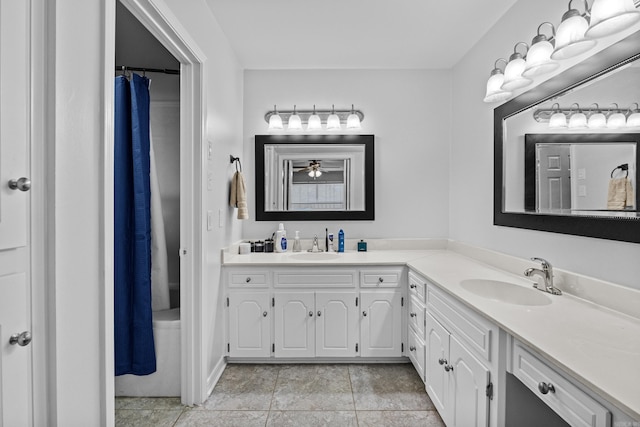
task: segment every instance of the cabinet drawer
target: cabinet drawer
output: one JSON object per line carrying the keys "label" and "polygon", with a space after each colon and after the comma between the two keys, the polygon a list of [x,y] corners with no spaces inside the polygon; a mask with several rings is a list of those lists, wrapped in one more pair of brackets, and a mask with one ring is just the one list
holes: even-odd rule
{"label": "cabinet drawer", "polygon": [[443,325],[466,343],[472,349],[479,355],[488,361],[491,361],[491,345],[492,335],[497,338],[498,334],[497,327],[461,303],[456,301],[434,285],[429,284],[427,287],[427,310],[435,316]]}
{"label": "cabinet drawer", "polygon": [[409,324],[415,331],[420,337],[424,337],[425,317],[425,305],[414,296],[409,297],[409,303],[408,310],[409,316],[408,320]]}
{"label": "cabinet drawer", "polygon": [[396,287],[400,286],[402,275],[402,269],[397,269],[392,269],[362,270],[360,273],[360,282],[362,287]]}
{"label": "cabinet drawer", "polygon": [[409,296],[415,296],[421,301],[425,300],[426,289],[427,285],[424,279],[418,275],[410,271],[408,276],[409,286]]}
{"label": "cabinet drawer", "polygon": [[269,285],[270,275],[268,271],[230,271],[228,277],[229,287],[266,287]]}
{"label": "cabinet drawer", "polygon": [[426,347],[423,340],[414,331],[410,329],[408,336],[408,356],[412,362],[422,381],[425,382],[425,373],[426,351]]}
{"label": "cabinet drawer", "polygon": [[[580,426],[609,427],[611,423],[611,416],[605,407],[567,380],[551,367],[530,352],[520,343],[514,340],[512,352],[512,373],[535,394],[567,422],[573,426]],[[544,394],[538,389],[545,385],[553,385],[553,391],[549,390]]]}
{"label": "cabinet drawer", "polygon": [[303,271],[296,270],[286,271],[278,271],[274,272],[274,286],[283,288],[321,286],[322,287],[355,287],[357,278],[355,270],[344,270],[332,269],[331,271],[323,270],[312,270],[306,269]]}

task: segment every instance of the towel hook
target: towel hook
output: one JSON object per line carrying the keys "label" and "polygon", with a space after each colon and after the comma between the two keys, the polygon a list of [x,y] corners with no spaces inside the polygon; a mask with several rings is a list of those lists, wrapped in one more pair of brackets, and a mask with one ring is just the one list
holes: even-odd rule
{"label": "towel hook", "polygon": [[[235,163],[236,168],[236,172],[238,172],[238,171],[242,172],[242,167],[241,162],[239,157],[235,157],[232,155],[230,155],[230,163]],[[239,170],[238,168],[239,166]]]}
{"label": "towel hook", "polygon": [[628,177],[628,164],[621,164],[613,169],[611,173],[611,178],[613,178],[613,175],[615,171],[619,169],[624,172],[626,172],[626,177]]}

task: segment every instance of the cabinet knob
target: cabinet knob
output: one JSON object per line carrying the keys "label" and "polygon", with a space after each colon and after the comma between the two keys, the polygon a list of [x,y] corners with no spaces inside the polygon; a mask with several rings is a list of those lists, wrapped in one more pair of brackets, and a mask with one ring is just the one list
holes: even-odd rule
{"label": "cabinet knob", "polygon": [[445,365],[444,368],[446,372],[449,372],[453,370],[453,366],[451,365]]}
{"label": "cabinet knob", "polygon": [[381,277],[379,277],[378,282],[380,283],[384,282],[384,279]]}
{"label": "cabinet knob", "polygon": [[17,180],[13,179],[8,182],[8,185],[11,190],[19,190],[25,192],[30,190],[31,186],[31,182],[28,178],[24,177],[18,179]]}
{"label": "cabinet knob", "polygon": [[318,310],[317,315],[319,318],[321,316],[321,312],[322,311]]}
{"label": "cabinet knob", "polygon": [[313,317],[313,311],[309,311],[309,317]]}
{"label": "cabinet knob", "polygon": [[366,311],[363,311],[363,316],[366,317],[367,315]]}
{"label": "cabinet knob", "polygon": [[245,281],[247,283],[251,282],[251,277],[247,277]]}
{"label": "cabinet knob", "polygon": [[439,364],[442,365],[443,365],[447,363],[447,360],[443,358],[440,358],[438,361]]}
{"label": "cabinet knob", "polygon": [[538,389],[541,393],[545,395],[549,393],[549,392],[554,393],[555,393],[555,387],[550,383],[540,382],[538,385]]}
{"label": "cabinet knob", "polygon": [[415,312],[411,312],[410,315],[410,317],[416,317],[417,314]]}
{"label": "cabinet knob", "polygon": [[410,288],[413,289],[417,288],[416,287],[416,285],[412,283],[411,285],[410,283]]}
{"label": "cabinet knob", "polygon": [[32,340],[32,337],[30,332],[29,331],[25,331],[21,333],[16,333],[10,336],[9,344],[13,345],[17,344],[20,346],[25,346],[29,344]]}
{"label": "cabinet knob", "polygon": [[266,317],[268,313],[266,312],[268,311],[264,311],[263,313],[263,317]]}
{"label": "cabinet knob", "polygon": [[410,346],[409,350],[411,351],[415,351],[416,349],[416,347],[414,346]]}

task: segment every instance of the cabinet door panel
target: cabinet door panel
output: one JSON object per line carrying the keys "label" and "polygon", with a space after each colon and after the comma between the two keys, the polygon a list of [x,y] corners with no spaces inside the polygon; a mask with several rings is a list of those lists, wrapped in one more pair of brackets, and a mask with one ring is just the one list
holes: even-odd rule
{"label": "cabinet door panel", "polygon": [[314,350],[315,344],[315,333],[314,292],[300,292],[284,293],[275,293],[275,357],[312,357],[316,354]]}
{"label": "cabinet door panel", "polygon": [[450,364],[454,369],[448,373],[450,377],[449,398],[448,403],[453,426],[483,427],[488,425],[488,399],[486,395],[486,388],[489,383],[489,370],[472,355],[467,349],[462,346],[455,336],[450,336]]}
{"label": "cabinet door panel", "polygon": [[400,291],[365,291],[361,292],[361,329],[362,357],[399,357],[402,353],[401,349],[402,339],[401,300],[402,296]]}
{"label": "cabinet door panel", "polygon": [[434,405],[446,423],[445,402],[445,397],[447,393],[448,382],[448,375],[443,366],[439,361],[444,360],[449,361],[449,343],[450,335],[448,331],[443,327],[428,313],[426,319],[426,350],[425,376],[426,390]]}
{"label": "cabinet door panel", "polygon": [[271,340],[270,329],[270,320],[269,299],[267,293],[230,293],[229,298],[229,352],[231,357],[269,357],[270,353],[269,349]]}
{"label": "cabinet door panel", "polygon": [[354,357],[356,353],[355,349],[357,337],[357,309],[355,305],[356,292],[316,292],[316,357]]}

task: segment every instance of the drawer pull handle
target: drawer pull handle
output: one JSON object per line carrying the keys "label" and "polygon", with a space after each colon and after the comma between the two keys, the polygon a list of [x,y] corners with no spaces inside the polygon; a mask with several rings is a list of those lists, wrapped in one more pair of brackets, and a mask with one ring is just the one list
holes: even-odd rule
{"label": "drawer pull handle", "polygon": [[446,372],[449,372],[453,370],[454,369],[452,365],[445,365],[444,368]]}
{"label": "drawer pull handle", "polygon": [[381,277],[379,277],[378,281],[379,283],[383,283],[384,281],[385,280]]}
{"label": "drawer pull handle", "polygon": [[409,350],[411,351],[415,351],[416,349],[416,347],[414,346],[410,346]]}
{"label": "drawer pull handle", "polygon": [[549,393],[549,392],[554,393],[555,393],[555,387],[550,383],[540,382],[538,385],[538,389],[541,393],[545,395]]}
{"label": "drawer pull handle", "polygon": [[416,287],[416,285],[412,283],[411,285],[410,283],[410,288],[413,289],[417,288]]}
{"label": "drawer pull handle", "polygon": [[251,277],[247,277],[245,281],[247,283],[251,282]]}
{"label": "drawer pull handle", "polygon": [[267,311],[264,311],[263,313],[263,317],[267,317],[267,313],[268,315]]}
{"label": "drawer pull handle", "polygon": [[415,317],[418,315],[414,312],[411,312],[410,315],[410,317]]}
{"label": "drawer pull handle", "polygon": [[443,365],[447,363],[447,360],[443,358],[440,358],[438,361],[439,364],[442,365]]}

